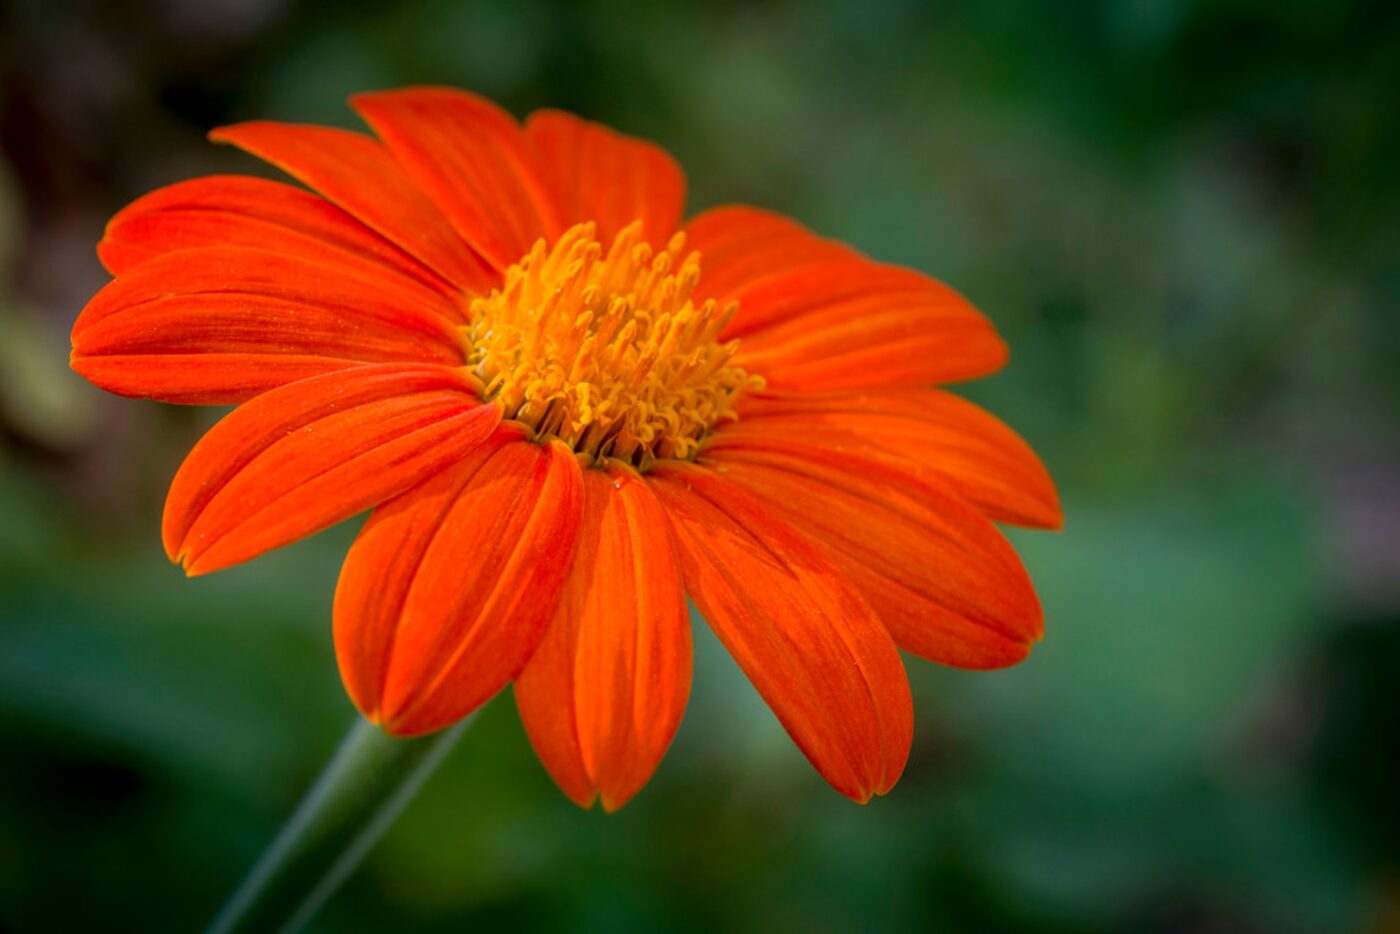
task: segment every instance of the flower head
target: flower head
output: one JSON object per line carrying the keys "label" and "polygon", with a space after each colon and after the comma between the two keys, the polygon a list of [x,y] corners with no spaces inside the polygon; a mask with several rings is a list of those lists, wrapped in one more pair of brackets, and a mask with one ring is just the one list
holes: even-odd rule
{"label": "flower head", "polygon": [[231,566],[372,508],[343,568],[333,608],[337,658],[349,696],[364,715],[395,735],[426,733],[460,720],[511,682],[526,730],[551,776],[578,803],[620,807],[650,778],[680,723],[691,679],[688,595],[807,757],[835,788],[860,802],[891,788],[904,767],[912,733],[911,697],[898,649],[956,667],[995,668],[1021,661],[1041,632],[1041,611],[1025,572],[992,521],[1050,528],[1061,522],[1055,488],[1031,449],[989,413],[932,385],[986,375],[1004,364],[1006,349],[987,320],[951,289],[917,271],[881,264],[762,209],[712,208],[681,224],[685,179],[660,148],[560,112],[536,112],[522,125],[487,101],[457,90],[424,88],[360,95],[352,103],[376,134],[254,121],[211,134],[280,167],[306,188],[235,175],[193,179],[145,195],[112,219],[98,253],[115,278],[90,301],[73,328],[73,368],[111,392],[180,403],[238,405],[193,448],[171,485],[162,530],[168,554],[192,575]]}

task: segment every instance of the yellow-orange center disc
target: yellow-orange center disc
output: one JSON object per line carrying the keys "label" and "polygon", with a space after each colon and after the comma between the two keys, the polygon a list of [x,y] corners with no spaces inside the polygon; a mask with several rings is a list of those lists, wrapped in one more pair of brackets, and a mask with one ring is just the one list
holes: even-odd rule
{"label": "yellow-orange center disc", "polygon": [[643,241],[640,221],[621,230],[605,255],[592,223],[575,225],[549,247],[543,240],[507,271],[503,287],[470,303],[468,365],[484,384],[484,398],[500,401],[506,417],[524,423],[539,435],[558,437],[579,452],[597,458],[618,458],[643,469],[656,459],[693,457],[702,438],[721,420],[733,417],[734,402],[745,389],[761,388],[762,381],[730,363],[738,342],[719,343],[718,336],[737,310],[737,302],[721,307],[712,299],[697,305],[690,299],[700,277],[700,254],[682,255],[685,234],[677,233],[659,254]]}

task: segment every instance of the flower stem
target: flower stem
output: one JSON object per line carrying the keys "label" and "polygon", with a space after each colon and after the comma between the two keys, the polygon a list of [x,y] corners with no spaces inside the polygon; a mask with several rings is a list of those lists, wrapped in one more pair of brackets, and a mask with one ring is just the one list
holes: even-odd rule
{"label": "flower stem", "polygon": [[446,730],[419,738],[396,740],[365,720],[357,720],[300,805],[207,930],[212,934],[242,931],[296,931],[304,925],[353,870],[393,822],[463,732],[470,718]]}

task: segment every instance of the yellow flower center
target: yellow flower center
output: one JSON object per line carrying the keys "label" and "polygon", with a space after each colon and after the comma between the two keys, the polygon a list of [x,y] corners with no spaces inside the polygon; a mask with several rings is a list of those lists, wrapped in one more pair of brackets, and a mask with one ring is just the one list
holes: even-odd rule
{"label": "yellow flower center", "polygon": [[762,381],[730,363],[739,342],[720,343],[717,337],[738,309],[737,301],[721,307],[712,299],[697,305],[690,299],[700,277],[700,254],[683,255],[684,233],[677,233],[659,254],[642,240],[641,222],[634,222],[619,233],[605,255],[593,222],[573,226],[548,248],[543,240],[507,271],[503,286],[470,304],[468,365],[484,384],[483,398],[499,401],[506,417],[524,423],[539,436],[554,436],[593,459],[617,458],[644,469],[657,459],[694,457],[702,438],[720,421],[734,418],[734,403],[745,389],[762,387]]}

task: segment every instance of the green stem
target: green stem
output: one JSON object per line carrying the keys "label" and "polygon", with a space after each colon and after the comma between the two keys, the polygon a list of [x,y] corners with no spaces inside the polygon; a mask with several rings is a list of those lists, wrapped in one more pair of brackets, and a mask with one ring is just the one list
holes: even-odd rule
{"label": "green stem", "polygon": [[367,721],[357,720],[311,790],[208,929],[210,934],[240,931],[295,931],[302,927],[351,872],[392,823],[463,732],[470,718],[447,730],[415,739],[394,739]]}

